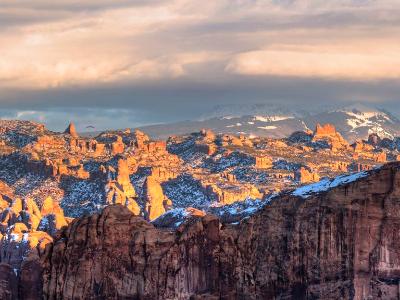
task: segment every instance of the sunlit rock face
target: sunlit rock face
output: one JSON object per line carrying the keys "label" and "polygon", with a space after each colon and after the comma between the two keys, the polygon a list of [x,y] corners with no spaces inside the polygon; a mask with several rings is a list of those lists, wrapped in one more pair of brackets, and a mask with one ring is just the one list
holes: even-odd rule
{"label": "sunlit rock face", "polygon": [[74,137],[78,137],[78,136],[74,123],[71,122],[66,129],[64,133],[68,134]]}
{"label": "sunlit rock face", "polygon": [[68,225],[61,209],[56,207],[58,204],[53,204],[51,198],[47,199],[44,204],[41,211],[32,199],[8,198],[7,196],[7,200],[2,199],[2,206],[0,210],[0,261],[11,266],[17,275],[24,260],[30,253],[44,251],[45,246],[54,239],[50,236],[55,234],[57,230],[63,227]]}
{"label": "sunlit rock face", "polygon": [[323,125],[317,124],[314,133],[312,141],[315,142],[326,142],[329,146],[332,151],[338,151],[341,149],[348,149],[350,146],[348,142],[344,139],[340,133],[336,131],[336,129],[333,125],[329,124],[325,124]]}
{"label": "sunlit rock face", "polygon": [[296,174],[296,176],[299,181],[299,182],[304,183],[316,182],[320,180],[320,179],[319,175],[303,167],[301,168],[300,168]]}
{"label": "sunlit rock face", "polygon": [[143,199],[145,203],[145,211],[147,216],[149,220],[153,220],[157,218],[164,213],[165,213],[168,208],[172,205],[172,201],[165,196],[163,192],[162,188],[159,182],[152,176],[148,176],[145,182],[143,195]]}
{"label": "sunlit rock face", "polygon": [[[87,262],[90,266],[78,267],[97,272],[94,282],[86,283],[87,277],[76,276],[76,280],[96,289],[96,293],[106,293],[105,298],[131,297],[134,289],[140,297],[159,298],[161,294],[152,294],[151,289],[165,291],[166,299],[185,299],[192,297],[217,297],[221,291],[234,298],[261,298],[288,297],[283,293],[293,288],[292,284],[307,283],[307,293],[313,293],[308,283],[316,284],[316,290],[321,291],[321,281],[293,263],[293,257],[304,261],[307,268],[315,263],[310,253],[324,254],[314,247],[316,240],[310,240],[297,232],[298,225],[311,237],[318,235],[321,242],[325,240],[324,232],[316,233],[302,223],[303,215],[296,209],[305,209],[309,221],[317,219],[326,224],[327,214],[309,209],[307,202],[321,208],[326,207],[325,193],[333,187],[349,184],[348,190],[339,196],[345,201],[358,186],[349,183],[365,177],[365,171],[374,170],[387,161],[396,161],[400,155],[400,143],[395,139],[375,137],[349,145],[331,125],[319,125],[314,132],[306,130],[282,139],[247,136],[243,134],[219,134],[206,129],[183,136],[172,136],[166,140],[153,140],[143,132],[131,130],[104,131],[95,137],[74,134],[74,129],[64,133],[51,132],[38,123],[0,120],[0,262],[4,271],[4,289],[14,289],[15,280],[24,280],[26,289],[20,294],[28,293],[29,289],[43,293],[42,283],[50,280],[46,292],[50,293],[56,278],[47,272],[48,279],[43,278],[43,260],[60,247],[66,251],[68,243],[82,249],[80,259],[85,260],[101,248],[100,257],[116,265],[129,282],[128,286],[120,282],[120,273],[98,271],[101,265]],[[124,246],[119,237],[125,234],[114,232],[114,237],[103,236],[99,223],[105,215],[108,223],[124,231],[126,227],[133,232],[126,235],[127,251],[149,270],[155,270],[153,264],[161,264],[179,275],[177,283],[168,274],[159,277],[165,279],[163,287],[151,273],[131,285],[131,279],[143,271],[133,271],[138,265],[132,264],[126,271],[109,257],[106,248]],[[139,247],[148,247],[160,254],[153,262],[144,259],[129,250],[140,238],[136,230],[143,231],[144,237]],[[337,206],[329,206],[331,210],[349,214],[365,206],[356,204],[364,195],[360,194],[346,205],[333,201]],[[81,263],[70,250],[50,257],[59,259],[56,264],[70,257],[73,265],[77,267]],[[263,261],[246,260],[252,255],[268,257],[273,273],[265,273],[267,268]],[[164,236],[167,232],[174,251],[164,258]],[[270,242],[259,237],[261,230],[257,228],[243,234],[242,230],[249,230],[250,223],[262,226]],[[73,286],[74,278],[63,274],[58,285]],[[242,242],[245,250],[262,247],[271,248],[271,255],[255,250],[243,253]],[[345,230],[339,227],[339,212],[331,225],[335,232]],[[211,287],[204,274],[211,274],[219,287]],[[217,271],[207,269],[211,260],[218,260]],[[96,227],[96,239],[103,240],[105,245],[87,236]],[[277,198],[283,198],[284,211],[276,204]],[[117,286],[123,293],[108,290],[110,285]],[[324,282],[341,276],[329,273]],[[207,231],[209,221],[216,226],[211,233]],[[280,244],[274,240],[282,239],[296,244]],[[220,262],[227,262],[228,272],[221,269]],[[111,213],[107,207],[116,205],[120,208]],[[291,220],[291,224],[282,225],[278,220]],[[254,214],[258,212],[265,215],[261,221]],[[211,249],[204,246],[211,241],[216,243]],[[257,277],[258,272],[266,276],[270,281]],[[285,278],[287,285],[272,278]],[[248,286],[252,282],[261,283],[256,288]],[[137,221],[141,224],[136,228],[128,227]],[[67,266],[58,265],[57,274]],[[347,177],[341,177],[350,172],[360,172]],[[335,244],[339,236],[328,238]],[[281,269],[291,270],[291,274],[282,273]],[[227,278],[219,278],[219,274],[229,274]],[[233,281],[233,285],[225,286],[225,281]],[[71,236],[69,232],[77,232],[76,238]],[[298,257],[298,252],[308,258]],[[106,272],[110,281],[104,280]],[[286,262],[278,255],[285,255]],[[337,262],[327,261],[328,266]],[[186,260],[175,258],[182,255]],[[155,238],[154,244],[147,244]],[[267,294],[264,285],[269,286]]]}
{"label": "sunlit rock face", "polygon": [[136,201],[137,196],[134,188],[130,180],[129,175],[129,170],[128,166],[127,161],[123,159],[118,159],[118,165],[117,170],[109,168],[107,172],[107,183],[105,187],[106,198],[107,204],[121,204],[127,206],[134,214],[139,215],[141,211],[139,206]]}
{"label": "sunlit rock face", "polygon": [[[26,261],[22,267],[20,287],[20,295],[27,295],[32,286],[40,282],[37,296],[52,299],[62,297],[68,299],[97,297],[109,299],[131,298],[148,299],[365,299],[396,299],[398,295],[398,280],[400,272],[400,257],[398,253],[400,214],[400,168],[399,164],[391,164],[370,172],[340,177],[329,182],[325,182],[278,196],[267,205],[259,208],[249,218],[233,225],[222,225],[218,217],[195,212],[175,230],[160,229],[137,216],[121,205],[107,207],[102,213],[74,220],[68,227],[64,227],[54,242],[43,252]],[[188,216],[189,212],[175,212],[170,219],[181,214]]]}

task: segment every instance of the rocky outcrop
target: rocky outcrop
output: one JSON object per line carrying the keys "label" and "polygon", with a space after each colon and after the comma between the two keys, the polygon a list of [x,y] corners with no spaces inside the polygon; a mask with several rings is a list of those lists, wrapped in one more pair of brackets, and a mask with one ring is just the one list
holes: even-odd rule
{"label": "rocky outcrop", "polygon": [[56,231],[67,225],[67,223],[61,208],[50,199],[45,200],[41,211],[33,199],[28,198],[23,200],[19,198],[4,200],[1,196],[0,207],[0,262],[9,264],[16,273],[19,270],[22,262],[33,250],[44,249],[45,245],[53,240],[49,234],[55,234]]}
{"label": "rocky outcrop", "polygon": [[106,204],[120,204],[124,205],[130,209],[135,215],[139,215],[141,211],[140,207],[137,203],[137,197],[136,192],[130,180],[129,173],[130,175],[128,164],[125,159],[120,158],[118,161],[118,166],[116,170],[109,165],[108,170],[104,170],[107,174],[107,182],[105,187],[106,199]]}
{"label": "rocky outcrop", "polygon": [[151,172],[150,176],[151,176],[156,179],[160,182],[166,181],[177,177],[178,175],[178,174],[164,167],[159,166],[155,166],[151,168]]}
{"label": "rocky outcrop", "polygon": [[63,211],[57,202],[56,202],[50,197],[48,197],[43,201],[40,212],[43,217],[42,218],[39,224],[38,229],[46,232],[51,235],[55,235],[57,231],[68,224]]}
{"label": "rocky outcrop", "polygon": [[332,162],[327,164],[329,168],[333,171],[346,172],[349,170],[350,163],[348,162],[340,161],[338,162]]}
{"label": "rocky outcrop", "polygon": [[115,155],[123,153],[125,149],[125,144],[124,144],[121,136],[117,135],[116,137],[116,141],[112,143],[111,144],[111,155]]}
{"label": "rocky outcrop", "polygon": [[385,152],[377,152],[379,153],[374,153],[373,157],[375,161],[379,163],[383,163],[387,162],[387,156]]}
{"label": "rocky outcrop", "polygon": [[[20,285],[26,289],[39,282],[45,299],[85,299],[89,298],[110,299],[343,299],[398,299],[400,276],[399,232],[400,220],[400,177],[399,164],[393,164],[372,172],[370,176],[306,198],[287,194],[273,201],[250,218],[235,226],[221,224],[217,217],[209,215],[192,218],[174,231],[156,228],[122,206],[109,206],[101,214],[77,219],[60,233],[55,242],[46,248],[45,253],[23,265]],[[32,273],[33,265],[37,271]]]}
{"label": "rocky outcrop", "polygon": [[36,253],[44,250],[45,246],[49,243],[53,241],[50,235],[45,232],[41,231],[30,230],[24,223],[17,223],[19,222],[13,224],[1,238],[0,243],[0,261],[7,264],[11,266],[15,272],[19,272],[21,265],[26,257],[32,252]]}
{"label": "rocky outcrop", "polygon": [[161,215],[172,206],[172,201],[164,195],[163,190],[159,182],[152,176],[148,176],[144,184],[143,195],[143,200],[145,204],[145,215],[149,220],[153,220]]}
{"label": "rocky outcrop", "polygon": [[135,142],[135,146],[140,149],[143,149],[146,143],[150,141],[149,135],[148,137],[146,134],[139,130],[135,130],[134,133]]}
{"label": "rocky outcrop", "polygon": [[73,137],[78,137],[78,136],[74,123],[71,122],[68,126],[64,132],[65,133],[71,135]]}
{"label": "rocky outcrop", "polygon": [[319,175],[307,169],[308,168],[301,167],[300,169],[296,171],[295,175],[295,179],[301,183],[303,184],[304,183],[316,182],[320,180],[320,179]]}
{"label": "rocky outcrop", "polygon": [[58,151],[66,147],[66,141],[59,137],[51,135],[39,135],[41,136],[37,136],[36,140],[33,145],[33,149],[34,151],[45,152],[53,152]]}
{"label": "rocky outcrop", "polygon": [[33,230],[36,230],[39,224],[42,217],[39,209],[37,205],[31,198],[23,199],[17,198],[10,201],[9,203],[7,200],[5,204],[3,201],[4,209],[0,213],[0,221],[3,226],[1,227],[5,228],[14,224],[18,222],[25,224],[26,227]]}
{"label": "rocky outcrop", "polygon": [[374,133],[373,133],[368,136],[368,143],[374,146],[380,145],[379,144],[382,140],[379,136],[378,134]]}
{"label": "rocky outcrop", "polygon": [[[219,185],[212,183],[210,184],[206,184],[205,189],[206,193],[210,199],[223,205],[230,204],[239,201],[243,201],[246,199],[260,199],[264,196],[260,192],[255,186],[251,184],[229,185]],[[227,179],[232,182],[237,180],[229,180],[230,175]]]}
{"label": "rocky outcrop", "polygon": [[256,156],[255,159],[255,167],[258,168],[264,169],[271,168],[273,164],[273,162],[271,158],[267,156]]}
{"label": "rocky outcrop", "polygon": [[349,166],[349,171],[356,172],[368,171],[374,169],[375,166],[371,164],[358,163],[354,163]]}
{"label": "rocky outcrop", "polygon": [[212,143],[213,142],[216,140],[216,135],[212,130],[206,129],[202,129],[200,132],[201,136],[203,137],[204,141]]}
{"label": "rocky outcrop", "polygon": [[314,133],[312,140],[314,142],[320,142],[322,141],[327,143],[331,149],[333,151],[337,151],[341,149],[347,149],[351,147],[348,143],[342,136],[339,132],[337,132],[334,126],[330,124],[327,124],[323,125],[317,124]]}
{"label": "rocky outcrop", "polygon": [[357,153],[361,153],[370,152],[374,149],[372,145],[368,144],[361,140],[357,140],[353,145],[354,151]]}
{"label": "rocky outcrop", "polygon": [[69,139],[69,146],[71,151],[75,153],[85,154],[89,156],[97,158],[98,157],[105,155],[106,145],[107,144],[100,143],[97,141],[93,139],[79,139],[75,137],[76,138],[73,138]]}

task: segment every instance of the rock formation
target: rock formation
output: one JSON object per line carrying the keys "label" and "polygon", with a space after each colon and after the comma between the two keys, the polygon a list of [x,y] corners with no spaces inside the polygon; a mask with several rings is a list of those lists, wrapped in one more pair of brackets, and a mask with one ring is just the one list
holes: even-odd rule
{"label": "rock formation", "polygon": [[327,124],[323,125],[317,124],[314,133],[312,141],[314,142],[323,141],[327,142],[330,147],[332,151],[337,151],[340,149],[346,149],[350,147],[348,143],[342,136],[339,132],[337,132],[334,126],[330,124]]}
{"label": "rock formation", "polygon": [[357,140],[353,145],[354,151],[357,153],[362,153],[369,152],[373,151],[374,147],[369,144],[368,144],[361,140]]}
{"label": "rock formation", "polygon": [[334,126],[330,124],[325,124],[323,125],[317,124],[316,127],[314,134],[316,136],[320,136],[318,137],[325,136],[333,136],[337,134],[336,130]]}
{"label": "rock formation", "polygon": [[124,144],[121,136],[116,136],[116,141],[111,144],[111,154],[114,155],[120,154],[124,152],[125,146],[125,144]]}
{"label": "rock formation", "polygon": [[0,262],[9,264],[16,273],[19,270],[24,258],[28,256],[33,250],[39,251],[43,250],[46,244],[52,241],[50,234],[55,232],[55,230],[67,225],[63,215],[59,218],[58,227],[54,224],[52,232],[40,228],[40,226],[46,219],[46,215],[50,212],[45,211],[41,212],[35,202],[31,198],[24,199],[16,198],[9,201],[2,199],[0,211]]}
{"label": "rock formation", "polygon": [[210,142],[214,142],[216,140],[216,136],[214,132],[212,130],[206,129],[202,129],[200,132],[200,133],[204,139],[205,141]]}
{"label": "rock formation", "polygon": [[[54,243],[46,247],[46,251],[30,259],[24,264],[21,272],[20,295],[30,295],[30,299],[78,299],[98,298],[103,299],[338,299],[397,299],[399,295],[400,256],[399,252],[400,200],[400,164],[392,164],[372,172],[370,176],[306,198],[287,194],[273,201],[250,218],[237,225],[222,225],[216,217],[210,215],[196,217],[182,225],[175,231],[156,228],[122,206],[109,206],[102,213],[77,219],[60,233]],[[13,279],[6,271],[1,285],[10,287]],[[38,291],[38,295],[28,293]]]}
{"label": "rock formation", "polygon": [[78,136],[74,123],[71,122],[68,126],[64,132],[65,133],[71,135],[73,137],[78,137]]}
{"label": "rock formation", "polygon": [[375,133],[368,135],[368,143],[374,146],[380,145],[378,144],[380,143],[382,139],[378,136],[379,135]]}
{"label": "rock formation", "polygon": [[259,199],[264,198],[262,194],[254,185],[248,184],[234,185],[222,186],[215,184],[207,184],[205,187],[206,192],[210,199],[223,205],[230,204],[239,201],[243,201],[248,198],[253,199]]}
{"label": "rock formation", "polygon": [[143,200],[145,204],[145,209],[146,215],[149,220],[153,220],[161,215],[172,206],[171,200],[167,198],[164,194],[161,186],[159,182],[152,176],[148,176],[144,184],[143,196]]}
{"label": "rock formation", "polygon": [[[353,171],[364,171],[378,168],[383,162],[397,160],[400,152],[400,139],[390,138],[378,139],[371,134],[369,141],[359,141],[350,148],[333,126],[317,126],[315,132],[302,132],[283,139],[248,136],[240,134],[217,134],[207,130],[186,135],[171,137],[166,141],[153,141],[141,131],[117,130],[104,131],[94,138],[74,135],[74,129],[66,133],[51,132],[42,125],[24,121],[0,120],[0,263],[10,263],[16,278],[35,282],[32,278],[40,269],[41,262],[28,254],[32,253],[40,258],[46,244],[56,237],[55,248],[62,244],[58,231],[65,232],[71,218],[98,213],[108,205],[122,204],[132,212],[163,227],[163,230],[170,233],[182,223],[188,221],[173,234],[174,245],[180,249],[186,247],[191,256],[210,239],[206,238],[203,244],[195,239],[192,246],[180,240],[182,234],[192,231],[194,240],[197,236],[190,224],[206,218],[203,213],[215,213],[224,224],[219,233],[229,235],[232,248],[226,248],[218,241],[218,261],[224,251],[231,253],[232,260],[245,260],[249,255],[236,249],[238,241],[248,236],[247,232],[227,231],[227,227],[245,229],[241,225],[235,226],[225,224],[239,222],[280,191],[287,193],[301,185],[323,179],[322,183],[313,185],[316,189],[328,179]],[[273,294],[286,289],[285,282],[291,285],[294,281],[279,270],[288,269],[301,283],[314,284],[320,290],[321,281],[316,277],[302,277],[310,266],[324,254],[313,247],[313,257],[309,248],[317,242],[298,235],[296,227],[302,219],[301,213],[309,210],[307,203],[312,203],[321,209],[328,208],[350,214],[365,206],[357,203],[364,196],[360,195],[343,206],[333,207],[313,198],[296,202],[296,206],[287,206],[284,214],[267,214],[273,221],[263,221],[256,226],[268,226],[265,232],[271,242],[263,244],[245,242],[248,249],[264,247],[272,250],[273,258],[277,252],[274,247],[278,247],[282,253],[291,253],[278,263],[265,252],[248,252],[252,255],[267,257],[269,266],[246,261],[247,266],[234,264],[235,270],[247,269],[242,275],[228,275],[230,281],[242,280],[239,287],[235,286],[231,289],[236,298],[251,298],[262,290],[258,286],[246,294],[240,294],[251,281],[264,282],[257,274],[268,268],[272,270],[266,277],[279,279],[267,283]],[[178,275],[176,283],[168,279],[162,289],[167,289],[166,298],[205,298],[215,293],[205,289],[203,275],[194,278],[203,289],[192,291],[194,283],[178,276],[185,268],[194,274],[189,264],[196,264],[204,258],[187,259],[183,268],[180,261],[173,268],[169,265],[180,252],[174,252],[170,258],[161,262]],[[0,285],[7,291],[15,284],[3,284],[3,280],[13,280],[6,267],[0,266],[4,272],[0,277]],[[131,266],[122,284],[117,281],[118,289],[124,290],[131,277],[140,276],[131,272],[137,266]],[[108,290],[111,283],[101,285],[93,278],[99,295]],[[307,216],[317,218],[324,224],[332,221],[314,211]],[[152,286],[157,279],[146,273],[146,286]],[[289,226],[277,227],[275,222],[284,219],[291,220]],[[339,195],[343,201],[356,189],[352,184],[348,192]],[[339,237],[335,235],[339,228],[335,227],[330,240],[334,245]],[[303,258],[307,260],[305,268],[292,263]],[[300,258],[288,250],[289,246],[297,247]],[[153,228],[159,244],[163,241],[159,231]],[[336,261],[328,261],[324,268],[329,270]],[[285,239],[287,244],[276,244],[275,240]],[[177,295],[172,292],[178,284],[180,291]],[[336,273],[328,279],[345,277]],[[139,263],[151,269],[145,260]],[[274,298],[262,294],[259,299]],[[43,291],[36,286],[29,291]],[[25,267],[23,274],[19,270],[22,263]],[[152,299],[158,295],[149,294],[147,298]],[[342,220],[338,213],[332,218]],[[91,257],[88,250],[83,258]],[[137,289],[143,296],[141,284]],[[160,245],[152,245],[151,252]],[[289,298],[278,294],[275,298]],[[325,241],[326,236],[320,236],[320,241]],[[149,236],[141,247],[151,240]],[[278,229],[272,233],[271,225]],[[72,244],[75,237],[68,236]],[[288,203],[293,203],[293,198],[289,197]],[[254,239],[260,234],[256,229]],[[101,251],[94,246],[91,251]],[[79,278],[83,283],[89,278]],[[113,240],[105,242],[111,244],[118,240]],[[70,279],[64,285],[71,286]],[[247,222],[256,222],[254,217]],[[391,259],[388,268],[394,264]],[[59,206],[64,208],[65,216]],[[297,207],[303,209],[299,214]],[[291,245],[297,241],[302,244]]]}
{"label": "rock formation", "polygon": [[316,182],[320,180],[320,179],[319,175],[307,169],[307,168],[302,167],[295,173],[295,177],[299,182],[303,184],[304,183]]}
{"label": "rock formation", "polygon": [[383,163],[387,162],[387,156],[385,152],[378,152],[373,155],[374,160],[379,163]]}
{"label": "rock formation", "polygon": [[150,140],[150,139],[146,134],[139,130],[135,130],[134,133],[135,141],[136,139],[135,146],[139,149],[144,149],[146,142],[147,144]]}
{"label": "rock formation", "polygon": [[271,158],[266,156],[260,157],[261,156],[256,156],[255,159],[255,167],[258,168],[266,169],[267,168],[271,168],[273,164],[273,163]]}
{"label": "rock formation", "polygon": [[60,229],[68,224],[63,211],[59,205],[59,204],[54,201],[51,197],[47,197],[43,202],[40,212],[43,217],[40,222],[38,228],[39,230],[47,232],[51,235],[55,235],[56,231]]}
{"label": "rock formation", "polygon": [[169,180],[177,177],[178,175],[178,174],[172,171],[171,171],[164,167],[160,166],[155,166],[151,168],[151,172],[150,176],[154,178],[158,181],[161,182]]}
{"label": "rock formation", "polygon": [[135,215],[140,215],[141,210],[136,200],[137,198],[136,192],[130,180],[129,173],[129,168],[126,160],[121,158],[118,161],[118,166],[117,170],[110,167],[106,170],[107,174],[107,183],[105,187],[106,197],[106,204],[120,204],[124,205],[130,209]]}

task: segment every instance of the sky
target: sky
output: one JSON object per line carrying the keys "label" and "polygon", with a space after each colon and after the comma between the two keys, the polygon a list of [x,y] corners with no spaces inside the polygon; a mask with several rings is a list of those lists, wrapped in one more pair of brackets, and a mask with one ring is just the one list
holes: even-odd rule
{"label": "sky", "polygon": [[1,0],[0,7],[0,117],[35,120],[44,123],[52,130],[62,130],[70,120],[75,122],[80,131],[91,125],[96,129],[132,127],[205,117],[218,104],[275,103],[303,107],[339,105],[352,102],[371,104],[399,114],[400,76],[400,0],[219,0],[215,1],[185,0],[84,0]]}

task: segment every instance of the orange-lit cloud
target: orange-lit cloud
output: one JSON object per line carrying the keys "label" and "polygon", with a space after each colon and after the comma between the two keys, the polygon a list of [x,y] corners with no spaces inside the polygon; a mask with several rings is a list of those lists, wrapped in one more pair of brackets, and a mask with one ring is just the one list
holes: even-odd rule
{"label": "orange-lit cloud", "polygon": [[158,80],[173,80],[177,78],[218,78],[222,81],[233,74],[257,76],[265,75],[367,80],[399,78],[400,55],[397,39],[400,34],[400,3],[396,0],[340,0],[336,1],[308,0],[276,0],[207,1],[184,0],[112,1],[104,0],[84,4],[80,1],[26,1],[4,0],[0,9],[0,87],[44,89],[67,86],[122,83]]}
{"label": "orange-lit cloud", "polygon": [[382,79],[389,79],[400,78],[400,45],[380,45],[372,41],[362,46],[352,47],[345,46],[340,47],[320,45],[311,47],[297,46],[287,47],[271,47],[264,50],[252,51],[241,53],[233,57],[226,67],[226,71],[238,74],[247,75],[265,75],[328,78],[333,79],[367,80]]}

